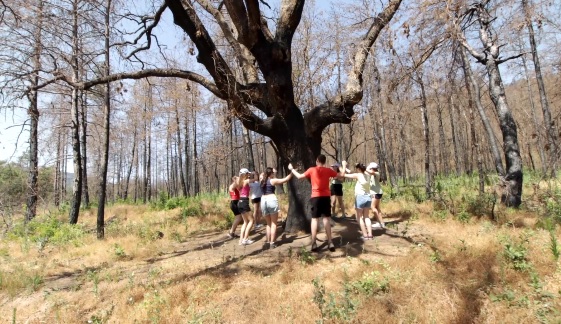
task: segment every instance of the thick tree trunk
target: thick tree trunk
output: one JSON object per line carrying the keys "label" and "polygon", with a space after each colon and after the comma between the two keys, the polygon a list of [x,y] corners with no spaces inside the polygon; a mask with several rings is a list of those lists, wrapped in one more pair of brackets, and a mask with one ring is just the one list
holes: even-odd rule
{"label": "thick tree trunk", "polygon": [[501,200],[506,206],[519,207],[521,203],[523,177],[522,164],[518,143],[517,132],[517,127],[507,102],[503,84],[498,67],[497,62],[492,58],[488,58],[486,65],[489,79],[489,91],[499,118],[500,126],[503,137],[503,149],[505,154],[506,168],[506,174],[504,178],[505,191],[502,195]]}

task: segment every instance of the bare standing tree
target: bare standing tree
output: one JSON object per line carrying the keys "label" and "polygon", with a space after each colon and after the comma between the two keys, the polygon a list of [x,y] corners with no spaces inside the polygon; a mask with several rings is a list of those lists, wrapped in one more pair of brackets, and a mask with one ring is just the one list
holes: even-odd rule
{"label": "bare standing tree", "polygon": [[546,130],[549,151],[547,167],[551,177],[555,177],[557,162],[559,151],[558,134],[554,123],[551,117],[551,112],[549,107],[549,103],[546,92],[545,85],[541,70],[541,66],[539,58],[532,18],[529,2],[529,0],[521,0],[528,31],[528,36],[531,48],[532,57],[539,93],[544,123]]}
{"label": "bare standing tree", "polygon": [[498,44],[498,39],[492,28],[492,24],[494,20],[489,9],[489,0],[485,0],[470,5],[463,14],[455,16],[459,17],[468,24],[473,21],[477,22],[479,29],[479,36],[482,46],[481,51],[478,51],[469,44],[463,32],[459,32],[459,23],[458,19],[452,20],[455,24],[458,35],[459,42],[477,61],[485,66],[489,81],[489,91],[491,98],[496,110],[503,138],[503,147],[506,164],[505,174],[501,178],[504,191],[501,196],[501,200],[506,206],[518,207],[521,203],[523,175],[522,168],[522,162],[518,142],[517,127],[510,108],[508,104],[501,75],[498,67],[502,63],[519,56],[504,58],[500,58],[500,44]]}

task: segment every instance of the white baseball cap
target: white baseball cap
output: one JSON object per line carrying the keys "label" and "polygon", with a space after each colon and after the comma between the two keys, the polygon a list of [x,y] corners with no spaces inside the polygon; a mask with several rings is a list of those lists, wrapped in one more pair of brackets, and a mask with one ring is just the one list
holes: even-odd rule
{"label": "white baseball cap", "polygon": [[378,164],[376,162],[372,162],[367,166],[367,170],[370,169],[376,169],[378,168]]}
{"label": "white baseball cap", "polygon": [[241,170],[240,168],[239,174],[247,174],[251,172],[246,168],[242,168]]}

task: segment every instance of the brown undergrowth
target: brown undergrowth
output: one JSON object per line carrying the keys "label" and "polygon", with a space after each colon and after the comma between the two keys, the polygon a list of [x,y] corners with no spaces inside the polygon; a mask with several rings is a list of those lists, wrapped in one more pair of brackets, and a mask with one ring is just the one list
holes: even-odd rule
{"label": "brown undergrowth", "polygon": [[502,223],[492,222],[484,218],[460,221],[452,215],[436,214],[432,202],[414,202],[396,199],[383,202],[387,231],[376,231],[375,240],[363,242],[359,240],[358,226],[352,218],[338,218],[333,221],[337,252],[329,252],[325,247],[318,253],[309,252],[309,236],[282,233],[277,249],[263,249],[264,230],[253,233],[256,244],[244,247],[226,237],[223,223],[227,214],[227,200],[202,204],[203,216],[185,217],[180,208],[156,212],[145,206],[117,205],[108,208],[107,238],[102,241],[95,240],[95,211],[85,211],[81,217],[83,235],[71,240],[40,242],[6,236],[0,243],[0,322],[5,323],[297,323],[460,323],[557,322],[561,320],[561,272],[550,248],[552,240],[548,231],[535,227],[537,214],[526,211],[500,210]]}

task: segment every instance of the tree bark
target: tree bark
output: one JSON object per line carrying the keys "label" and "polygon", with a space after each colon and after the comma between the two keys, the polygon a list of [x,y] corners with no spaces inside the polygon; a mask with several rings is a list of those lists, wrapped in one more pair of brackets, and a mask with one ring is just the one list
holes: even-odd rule
{"label": "tree bark", "polygon": [[[78,221],[79,211],[81,205],[82,191],[82,161],[80,143],[80,126],[79,103],[79,90],[77,87],[73,87],[71,97],[72,102],[71,107],[71,121],[72,141],[73,159],[74,173],[73,194],[69,216],[70,223],[75,225]],[[73,44],[71,64],[72,62],[73,81],[78,83],[78,56],[79,48],[78,25],[78,5],[77,1],[72,1],[73,8],[72,12],[73,16],[72,37]]]}
{"label": "tree bark", "polygon": [[[97,239],[104,239],[105,213],[106,193],[108,164],[109,156],[110,126],[111,104],[111,88],[110,83],[107,83],[105,87],[103,114],[103,125],[104,129],[103,140],[103,146],[102,161],[99,188],[99,193],[97,215]],[[110,75],[110,17],[112,4],[112,0],[107,0],[105,11],[105,33],[104,37],[105,45],[105,54],[104,71],[105,75]]]}
{"label": "tree bark", "polygon": [[[29,171],[27,183],[27,197],[25,219],[26,222],[31,221],[36,215],[38,196],[38,178],[39,174],[38,151],[38,132],[39,120],[38,97],[38,90],[31,89],[28,96],[29,102],[29,107],[27,113],[30,120],[30,132],[29,143],[30,147],[29,158]],[[33,64],[34,72],[31,77],[31,83],[30,87],[33,88],[37,86],[39,82],[39,72],[41,68],[42,35],[43,11],[43,0],[39,0],[37,8],[37,24],[33,35],[35,44],[33,50]]]}

